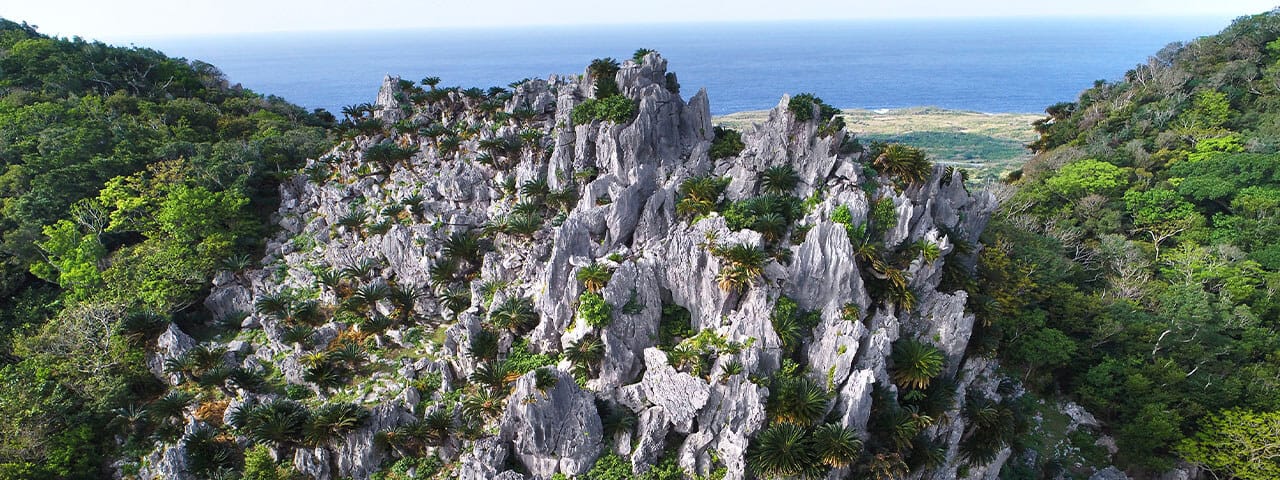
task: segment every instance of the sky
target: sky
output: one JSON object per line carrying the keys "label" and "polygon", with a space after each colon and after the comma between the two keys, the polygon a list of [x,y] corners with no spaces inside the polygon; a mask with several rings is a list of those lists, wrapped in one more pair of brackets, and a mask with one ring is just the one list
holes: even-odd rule
{"label": "sky", "polygon": [[1227,18],[1263,12],[1275,8],[1277,0],[1079,0],[1060,1],[1012,0],[731,0],[725,1],[649,0],[626,10],[617,7],[625,3],[608,0],[449,0],[0,0],[0,17],[37,25],[44,34],[120,42],[157,37],[267,32],[521,26],[637,23],[718,22],[822,19],[931,18],[1097,16],[1209,16]]}

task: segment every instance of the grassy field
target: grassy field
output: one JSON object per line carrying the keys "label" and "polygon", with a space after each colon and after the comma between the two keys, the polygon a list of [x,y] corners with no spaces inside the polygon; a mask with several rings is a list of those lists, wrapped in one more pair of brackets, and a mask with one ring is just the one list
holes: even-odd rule
{"label": "grassy field", "polygon": [[[960,166],[974,171],[974,178],[993,177],[1018,167],[1031,156],[1024,146],[1038,138],[1030,123],[1044,117],[1044,114],[991,114],[943,109],[934,107],[915,107],[895,110],[843,110],[848,129],[864,144],[876,141],[905,143],[925,149],[935,162]],[[714,118],[716,123],[740,130],[767,118],[767,111],[748,111]]]}

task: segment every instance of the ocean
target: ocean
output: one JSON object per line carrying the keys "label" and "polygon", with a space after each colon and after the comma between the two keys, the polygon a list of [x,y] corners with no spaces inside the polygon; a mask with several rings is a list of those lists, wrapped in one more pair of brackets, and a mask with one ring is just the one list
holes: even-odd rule
{"label": "ocean", "polygon": [[385,73],[416,81],[426,76],[441,76],[443,86],[503,86],[524,78],[581,73],[592,59],[601,57],[628,58],[639,47],[659,50],[677,75],[686,99],[702,87],[708,90],[714,115],[773,107],[784,93],[810,92],[837,107],[871,109],[928,106],[983,112],[1039,112],[1052,103],[1074,100],[1079,92],[1100,79],[1115,80],[1169,43],[1218,32],[1230,21],[1221,18],[1086,19],[1037,19],[921,20],[656,25],[313,33],[286,33],[222,36],[149,38],[135,42],[170,55],[205,61],[219,67],[231,81],[261,93],[276,95],[309,108],[324,108],[336,113],[345,105],[373,101]]}

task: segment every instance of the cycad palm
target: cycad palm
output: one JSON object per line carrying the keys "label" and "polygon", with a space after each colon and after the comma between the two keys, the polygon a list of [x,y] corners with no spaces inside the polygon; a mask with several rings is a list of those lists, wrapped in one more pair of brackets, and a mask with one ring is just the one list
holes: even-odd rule
{"label": "cycad palm", "polygon": [[478,262],[483,251],[484,246],[480,236],[476,232],[470,231],[454,232],[443,244],[441,250],[442,255],[447,259],[462,260],[473,264]]}
{"label": "cycad palm", "polygon": [[606,348],[600,338],[592,334],[588,334],[577,342],[569,346],[565,351],[565,358],[571,362],[574,375],[579,378],[585,378],[589,377],[594,367],[603,357]]}
{"label": "cycad palm", "polygon": [[758,216],[752,226],[753,229],[759,232],[766,241],[775,242],[780,239],[787,229],[787,219],[778,213],[769,212]]}
{"label": "cycad palm", "polygon": [[545,198],[551,191],[549,184],[545,179],[536,179],[524,182],[520,188],[521,197],[526,200],[539,200]]}
{"label": "cycad palm", "polygon": [[785,164],[771,167],[761,173],[761,186],[766,193],[787,194],[791,192],[799,181],[799,177],[795,171],[790,165]]}
{"label": "cycad palm", "polygon": [[762,431],[750,445],[747,451],[747,464],[756,475],[767,478],[786,477],[816,477],[819,473],[819,459],[812,442],[802,427],[787,423],[783,423],[771,426]]}
{"label": "cycad palm", "polygon": [[355,292],[348,300],[349,304],[353,309],[360,310],[374,307],[380,301],[387,298],[390,294],[390,289],[384,284],[378,283],[361,286]]}
{"label": "cycad palm", "polygon": [[470,380],[475,383],[486,387],[495,392],[501,391],[507,385],[511,372],[507,362],[490,361],[479,364],[470,376]]}
{"label": "cycad palm", "polygon": [[406,321],[412,316],[417,304],[417,300],[423,296],[423,291],[415,285],[402,285],[398,284],[391,287],[388,293],[388,298],[395,310],[397,318],[402,322]]}
{"label": "cycad palm", "polygon": [[273,293],[266,293],[259,295],[255,302],[254,306],[256,313],[280,319],[286,316],[293,299],[283,292],[277,292]]}
{"label": "cycad palm", "polygon": [[677,213],[686,216],[704,215],[710,213],[715,207],[728,182],[721,178],[705,176],[690,178],[681,183],[679,190],[679,200],[676,205]]}
{"label": "cycad palm", "polygon": [[450,258],[443,258],[432,263],[428,269],[428,278],[431,285],[438,289],[442,289],[457,281],[459,276],[460,269],[457,261]]}
{"label": "cycad palm", "polygon": [[903,388],[926,389],[934,377],[942,372],[944,359],[941,351],[934,347],[918,340],[908,338],[899,341],[894,346],[891,357],[894,363],[894,367],[892,376],[895,384]]}
{"label": "cycad palm", "polygon": [[926,158],[924,151],[917,148],[899,144],[890,144],[885,147],[881,153],[873,162],[873,166],[880,172],[899,179],[909,184],[922,183],[931,172],[932,166]]}
{"label": "cycad palm", "polygon": [[363,407],[350,403],[324,404],[312,413],[311,420],[306,429],[305,438],[310,445],[323,445],[361,426],[371,415],[369,411]]}
{"label": "cycad palm", "polygon": [[595,263],[580,268],[576,275],[577,279],[581,282],[586,289],[591,292],[597,292],[603,288],[611,278],[612,273],[606,265],[599,263]]}
{"label": "cycad palm", "polygon": [[489,321],[496,327],[517,333],[527,330],[535,325],[538,320],[538,314],[531,301],[524,297],[509,297],[489,314]]}
{"label": "cycad palm", "polygon": [[287,400],[275,400],[268,403],[247,405],[233,412],[231,419],[232,426],[243,432],[245,436],[258,443],[272,443],[279,446],[292,444],[302,438],[310,416],[308,411],[299,403]]}
{"label": "cycad palm", "polygon": [[422,430],[423,438],[428,444],[438,446],[443,445],[449,438],[452,434],[455,428],[455,424],[452,412],[449,409],[439,408],[427,414],[422,421]]}
{"label": "cycad palm", "polygon": [[439,301],[442,306],[457,315],[471,307],[471,292],[464,288],[458,287],[444,288],[438,295]]}
{"label": "cycad palm", "polygon": [[477,390],[462,397],[461,404],[461,413],[468,418],[478,420],[486,420],[495,418],[503,412],[505,406],[505,402],[503,397],[494,393],[489,389],[477,389]]}
{"label": "cycad palm", "polygon": [[765,263],[768,257],[764,250],[747,244],[735,244],[728,247],[716,247],[713,252],[725,262],[717,276],[717,282],[722,290],[729,291],[734,290],[741,291],[763,273]]}
{"label": "cycad palm", "polygon": [[823,463],[833,468],[847,467],[853,463],[861,453],[863,442],[858,439],[854,430],[841,425],[832,423],[819,426],[814,429],[812,439],[819,457]]}
{"label": "cycad palm", "polygon": [[804,427],[812,426],[826,413],[830,395],[823,386],[807,377],[801,377],[781,378],[775,382],[775,392],[769,398],[768,410],[772,419],[776,422],[793,424]]}

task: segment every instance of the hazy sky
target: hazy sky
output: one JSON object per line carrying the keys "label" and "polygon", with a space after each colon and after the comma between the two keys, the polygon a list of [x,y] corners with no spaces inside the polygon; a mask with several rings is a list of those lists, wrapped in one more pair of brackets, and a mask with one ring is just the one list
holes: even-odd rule
{"label": "hazy sky", "polygon": [[621,9],[622,2],[608,0],[267,0],[5,0],[0,1],[0,17],[38,25],[43,33],[123,42],[154,36],[287,31],[391,29],[486,26],[685,22],[690,21],[753,21],[819,19],[1042,16],[1210,16],[1227,18],[1271,10],[1278,0],[875,0],[739,0],[723,1],[653,0],[633,3],[634,8]]}

